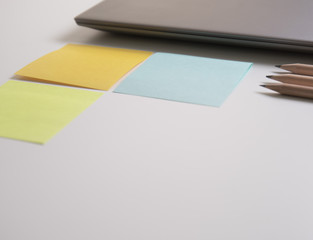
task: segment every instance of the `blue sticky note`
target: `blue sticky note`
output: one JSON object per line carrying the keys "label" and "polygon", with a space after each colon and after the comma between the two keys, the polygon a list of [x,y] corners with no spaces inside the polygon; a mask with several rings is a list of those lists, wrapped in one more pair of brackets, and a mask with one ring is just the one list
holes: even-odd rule
{"label": "blue sticky note", "polygon": [[253,64],[251,63],[216,59],[176,54],[164,53],[155,53],[149,58],[123,81],[113,92],[163,99],[219,107],[231,93]]}

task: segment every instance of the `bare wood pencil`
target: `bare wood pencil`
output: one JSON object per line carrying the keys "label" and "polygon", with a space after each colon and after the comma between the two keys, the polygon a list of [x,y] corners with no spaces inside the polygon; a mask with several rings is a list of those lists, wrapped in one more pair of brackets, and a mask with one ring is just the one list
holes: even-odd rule
{"label": "bare wood pencil", "polygon": [[313,76],[313,65],[305,64],[296,63],[294,64],[289,64],[277,65],[275,66],[285,70],[289,71],[296,74],[308,75]]}
{"label": "bare wood pencil", "polygon": [[283,83],[298,85],[309,86],[313,87],[313,76],[300,75],[296,74],[282,74],[278,75],[273,75],[265,76],[268,78],[279,81]]}
{"label": "bare wood pencil", "polygon": [[313,87],[303,86],[296,85],[290,84],[285,84],[277,83],[279,84],[273,83],[268,83],[270,84],[260,85],[266,88],[270,89],[277,92],[281,94],[292,96],[307,98],[309,98],[313,99]]}

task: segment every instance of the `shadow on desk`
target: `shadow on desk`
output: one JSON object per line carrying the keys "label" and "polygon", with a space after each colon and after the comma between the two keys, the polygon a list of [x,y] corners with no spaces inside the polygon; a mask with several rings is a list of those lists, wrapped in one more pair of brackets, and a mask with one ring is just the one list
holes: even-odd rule
{"label": "shadow on desk", "polygon": [[304,103],[312,104],[313,103],[313,99],[304,98],[291,96],[285,95],[283,95],[278,93],[272,92],[274,93],[268,92],[256,92],[262,95],[267,96],[274,99],[274,98],[279,99],[285,100],[288,101],[296,101]]}
{"label": "shadow on desk", "polygon": [[112,33],[95,30],[82,27],[77,27],[72,31],[56,40],[60,41],[65,43],[63,44],[72,43],[96,45],[123,48],[137,49],[142,50],[158,52],[165,52],[198,56],[223,59],[242,61],[268,65],[274,65],[286,63],[286,59],[290,62],[297,62],[313,64],[312,56],[313,54],[309,54],[297,52],[292,52],[264,49],[251,48],[238,46],[233,46],[213,44],[208,42],[195,42],[171,39],[167,39],[141,36]]}

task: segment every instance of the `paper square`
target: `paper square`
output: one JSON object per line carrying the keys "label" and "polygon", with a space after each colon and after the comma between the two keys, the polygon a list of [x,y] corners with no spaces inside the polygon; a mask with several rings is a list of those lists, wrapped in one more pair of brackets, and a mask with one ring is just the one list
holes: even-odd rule
{"label": "paper square", "polygon": [[77,89],[34,83],[19,81],[13,81],[11,80],[0,87],[0,136],[4,137],[44,144],[46,142],[101,96],[103,93],[93,91]]}
{"label": "paper square", "polygon": [[126,78],[113,92],[163,99],[219,107],[230,94],[251,67],[252,63],[215,59],[176,54],[162,53],[155,53]]}
{"label": "paper square", "polygon": [[96,46],[71,44],[69,44],[58,50],[53,52],[52,52],[38,59],[21,69],[15,74],[37,81],[50,82],[102,90],[108,90],[121,78],[130,70],[150,56],[152,52]]}

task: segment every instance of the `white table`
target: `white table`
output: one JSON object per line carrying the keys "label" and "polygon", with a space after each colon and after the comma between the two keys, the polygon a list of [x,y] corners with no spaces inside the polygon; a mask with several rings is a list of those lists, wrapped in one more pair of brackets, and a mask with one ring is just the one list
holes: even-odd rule
{"label": "white table", "polygon": [[14,72],[36,59],[69,43],[76,43],[186,54],[216,58],[253,62],[254,66],[221,108],[209,107],[105,92],[103,96],[45,145],[41,145],[0,138],[0,240],[78,240],[82,239],[105,240],[209,240],[313,240],[313,101],[280,96],[260,87],[266,76],[276,71],[275,64],[300,62],[313,64],[313,55],[241,48],[139,37],[115,35],[76,26],[73,17],[95,4],[97,0],[59,0],[51,1],[29,0],[0,1],[1,35],[0,43],[1,85],[14,77]]}

